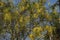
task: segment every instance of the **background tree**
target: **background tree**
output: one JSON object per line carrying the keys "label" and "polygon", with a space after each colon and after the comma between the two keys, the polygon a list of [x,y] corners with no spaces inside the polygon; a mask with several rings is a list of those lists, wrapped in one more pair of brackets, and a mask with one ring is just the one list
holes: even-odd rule
{"label": "background tree", "polygon": [[[42,40],[40,39],[49,40],[55,40],[56,35],[57,37],[57,32],[59,31],[57,31],[60,25],[59,26],[60,22],[60,16],[59,11],[58,13],[56,8],[58,7],[55,7],[59,4],[57,2],[53,5],[51,7],[49,3],[49,8],[48,10],[45,6],[45,2],[46,4],[47,0],[36,0],[38,1],[35,0],[31,2],[31,0],[22,0],[15,6],[12,1],[13,0],[7,0],[3,1],[5,0],[0,0],[0,35],[2,35],[6,33],[10,33],[11,35],[11,39],[9,40],[24,40],[28,37],[32,40]],[[51,10],[51,12],[48,11]],[[59,35],[58,37],[60,37]]]}

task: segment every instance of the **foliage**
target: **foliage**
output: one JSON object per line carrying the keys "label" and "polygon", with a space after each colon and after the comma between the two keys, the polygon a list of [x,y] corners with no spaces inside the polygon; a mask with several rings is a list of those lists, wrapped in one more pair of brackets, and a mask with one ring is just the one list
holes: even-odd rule
{"label": "foliage", "polygon": [[[49,12],[46,7],[44,6],[47,1],[47,0],[37,0],[37,2],[31,2],[30,0],[21,0],[21,2],[19,2],[17,6],[14,6],[14,4],[10,2],[11,1],[3,2],[2,0],[0,1],[0,34],[4,33],[3,34],[7,32],[10,32],[11,35],[11,40],[15,40],[16,39],[16,40],[25,40],[28,36],[31,40],[34,40],[37,39],[37,40],[40,40],[40,38],[45,38],[46,40],[48,40],[46,39],[47,34],[49,37],[48,39],[52,40],[54,37],[56,33],[56,29],[59,28],[59,24],[60,24],[60,17],[59,16],[60,14],[56,10],[54,6],[54,9],[53,8],[50,8],[52,10],[52,12]],[[50,3],[48,4],[50,6]],[[47,31],[47,32],[44,31]],[[1,16],[1,15],[3,15]],[[46,33],[44,34],[44,33]],[[44,33],[43,33],[44,32]],[[52,36],[53,35],[53,36]],[[53,38],[52,37],[53,37]]]}

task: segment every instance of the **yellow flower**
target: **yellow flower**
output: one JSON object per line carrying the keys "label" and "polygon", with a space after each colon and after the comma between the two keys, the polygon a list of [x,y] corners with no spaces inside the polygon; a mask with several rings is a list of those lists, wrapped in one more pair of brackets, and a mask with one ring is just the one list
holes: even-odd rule
{"label": "yellow flower", "polygon": [[41,35],[42,30],[43,31],[42,27],[34,27],[36,28],[32,28],[34,29],[32,30],[34,34],[36,37],[40,37]]}
{"label": "yellow flower", "polygon": [[47,24],[45,28],[47,31],[49,28],[49,26]]}
{"label": "yellow flower", "polygon": [[22,6],[22,10],[24,10],[24,6]]}
{"label": "yellow flower", "polygon": [[37,3],[35,3],[34,7],[37,8],[39,8],[39,4]]}
{"label": "yellow flower", "polygon": [[22,2],[26,2],[26,0],[22,0]]}
{"label": "yellow flower", "polygon": [[40,11],[40,9],[37,9],[38,14]]}
{"label": "yellow flower", "polygon": [[49,16],[48,12],[46,15],[46,18],[50,17]]}
{"label": "yellow flower", "polygon": [[41,7],[40,9],[37,9],[38,14],[39,13],[43,11]]}
{"label": "yellow flower", "polygon": [[38,14],[36,13],[34,14],[33,15],[34,18],[38,18]]}
{"label": "yellow flower", "polygon": [[55,15],[57,15],[58,14],[56,10],[56,8],[53,13]]}
{"label": "yellow flower", "polygon": [[19,13],[16,9],[15,14],[18,15],[19,15]]}
{"label": "yellow flower", "polygon": [[48,32],[51,33],[53,32],[52,26],[51,28],[50,26]]}
{"label": "yellow flower", "polygon": [[30,16],[28,16],[24,17],[25,24],[26,23],[30,21]]}
{"label": "yellow flower", "polygon": [[21,15],[19,21],[22,22],[23,22],[23,17]]}
{"label": "yellow flower", "polygon": [[27,7],[29,7],[29,4],[27,4]]}
{"label": "yellow flower", "polygon": [[53,34],[52,33],[54,30],[52,26],[50,26],[46,25],[45,29],[47,30],[49,34]]}
{"label": "yellow flower", "polygon": [[0,7],[4,6],[4,3],[2,2],[0,2]]}
{"label": "yellow flower", "polygon": [[46,15],[45,13],[45,18],[49,21],[53,20],[52,19],[52,17],[47,13]]}
{"label": "yellow flower", "polygon": [[21,6],[20,9],[21,12],[24,11],[25,7],[23,6]]}
{"label": "yellow flower", "polygon": [[28,3],[25,7],[26,10],[29,6],[29,5]]}
{"label": "yellow flower", "polygon": [[41,33],[39,32],[43,31],[42,27],[35,27],[34,29],[33,27],[33,32],[36,33]]}
{"label": "yellow flower", "polygon": [[35,35],[31,34],[28,36],[32,39],[30,40],[34,40],[34,36]]}
{"label": "yellow flower", "polygon": [[6,20],[10,21],[11,19],[11,15],[8,11],[8,13],[5,13],[4,18],[4,20]]}

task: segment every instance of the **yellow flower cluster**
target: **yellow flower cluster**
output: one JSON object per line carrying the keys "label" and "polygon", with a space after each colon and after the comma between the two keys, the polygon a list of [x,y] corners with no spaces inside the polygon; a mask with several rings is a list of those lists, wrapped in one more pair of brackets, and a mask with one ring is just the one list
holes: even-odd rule
{"label": "yellow flower cluster", "polygon": [[31,34],[28,36],[32,39],[30,40],[34,40],[34,37],[36,37],[32,34]]}
{"label": "yellow flower cluster", "polygon": [[23,22],[23,17],[21,15],[19,21],[22,22]]}
{"label": "yellow flower cluster", "polygon": [[22,0],[22,2],[26,2],[26,0]]}
{"label": "yellow flower cluster", "polygon": [[35,8],[39,8],[39,4],[36,2],[34,5]]}
{"label": "yellow flower cluster", "polygon": [[20,12],[24,11],[25,9],[25,7],[24,6],[20,6]]}
{"label": "yellow flower cluster", "polygon": [[25,24],[26,22],[27,24],[30,20],[30,16],[28,16],[24,17]]}
{"label": "yellow flower cluster", "polygon": [[16,9],[15,14],[18,15],[19,15],[19,13]]}
{"label": "yellow flower cluster", "polygon": [[52,16],[47,13],[46,12],[45,17],[48,21],[51,21],[52,20]]}
{"label": "yellow flower cluster", "polygon": [[32,30],[35,35],[36,36],[40,36],[42,31],[43,31],[42,27],[34,27],[36,28],[32,28],[34,29]]}
{"label": "yellow flower cluster", "polygon": [[[53,32],[55,28],[51,26],[46,25],[46,27],[41,27],[41,26],[39,26],[40,24],[39,22],[41,22],[42,23],[42,26],[45,26],[44,24],[46,23],[44,23],[46,20],[47,22],[53,22],[53,20],[55,20],[57,18],[58,21],[60,21],[60,18],[57,18],[57,17],[55,19],[52,14],[54,13],[56,15],[56,14],[59,14],[56,12],[56,10],[53,10],[51,14],[49,14],[49,12],[46,12],[46,9],[44,5],[44,1],[46,1],[46,0],[40,0],[40,2],[32,2],[31,4],[28,0],[21,0],[20,4],[18,3],[19,5],[17,5],[17,8],[15,8],[15,6],[13,4],[7,5],[7,3],[5,4],[5,7],[3,2],[0,2],[0,8],[2,8],[0,9],[0,12],[3,13],[3,17],[4,17],[4,22],[8,23],[11,22],[10,24],[7,24],[8,27],[7,27],[7,30],[10,30],[12,32],[12,34],[14,33],[12,31],[15,30],[16,33],[18,32],[21,33],[22,31],[24,33],[30,32],[30,29],[33,29],[31,30],[32,34],[29,35],[29,37],[31,38],[31,40],[35,40],[35,38],[38,38],[39,37],[39,38],[45,35],[42,35],[42,32],[45,32],[46,31],[48,32],[48,35],[51,35]],[[12,21],[14,21],[15,22],[15,25],[13,30],[11,30],[12,29],[12,27],[10,28],[11,25],[10,24],[12,24]],[[29,25],[33,24],[34,25],[34,28],[28,28]],[[55,24],[55,21],[54,21],[54,24]],[[27,29],[29,30],[27,31]],[[7,2],[10,3],[10,2]],[[10,10],[12,10],[10,11]],[[12,14],[12,13],[14,13]],[[43,20],[41,21],[41,20]],[[7,21],[9,21],[7,22]],[[30,24],[30,23],[32,23]],[[20,27],[19,26],[20,25]],[[5,29],[4,30],[5,31]],[[49,4],[50,5],[50,4]],[[3,7],[2,7],[3,6]],[[2,9],[2,10],[1,9]],[[51,16],[52,15],[52,16]],[[2,16],[1,17],[2,17]],[[35,19],[36,19],[36,20]],[[39,22],[38,22],[39,21]],[[18,22],[18,23],[17,23]],[[42,36],[41,36],[42,35]],[[19,36],[18,36],[19,37]]]}
{"label": "yellow flower cluster", "polygon": [[50,26],[46,25],[45,29],[47,30],[49,34],[52,34],[55,28],[55,27]]}
{"label": "yellow flower cluster", "polygon": [[37,27],[33,28],[33,30],[34,34],[35,32],[39,32],[43,30],[42,27]]}
{"label": "yellow flower cluster", "polygon": [[40,12],[42,11],[39,9],[37,9],[38,14]]}
{"label": "yellow flower cluster", "polygon": [[56,15],[57,15],[57,10],[56,12],[55,8],[53,14]]}
{"label": "yellow flower cluster", "polygon": [[4,20],[6,20],[10,21],[11,19],[11,15],[8,11],[8,13],[5,13],[4,18]]}
{"label": "yellow flower cluster", "polygon": [[25,7],[26,10],[29,6],[29,5],[28,3]]}
{"label": "yellow flower cluster", "polygon": [[2,2],[0,2],[0,7],[4,6],[4,3]]}
{"label": "yellow flower cluster", "polygon": [[29,4],[24,5],[20,6],[20,10],[21,12],[28,8],[29,6]]}
{"label": "yellow flower cluster", "polygon": [[34,18],[38,18],[39,15],[36,13],[34,14],[33,15]]}

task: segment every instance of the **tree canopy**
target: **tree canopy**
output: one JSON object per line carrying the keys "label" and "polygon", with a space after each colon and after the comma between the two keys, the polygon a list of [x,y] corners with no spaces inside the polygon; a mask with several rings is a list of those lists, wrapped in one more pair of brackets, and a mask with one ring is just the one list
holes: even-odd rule
{"label": "tree canopy", "polygon": [[60,14],[57,10],[57,7],[55,6],[58,6],[58,1],[54,4],[51,6],[50,7],[50,3],[48,3],[49,7],[49,9],[46,8],[45,5],[47,1],[48,0],[36,0],[31,2],[31,0],[22,0],[15,6],[12,1],[13,0],[9,0],[3,1],[5,0],[0,0],[0,35],[2,35],[6,33],[10,33],[11,35],[11,39],[9,40],[25,40],[27,37],[31,39],[32,40],[41,40],[41,38],[45,40],[57,40],[55,38],[59,37],[58,40],[60,40],[59,38],[60,38],[59,34],[60,35],[59,31],[60,29]]}

